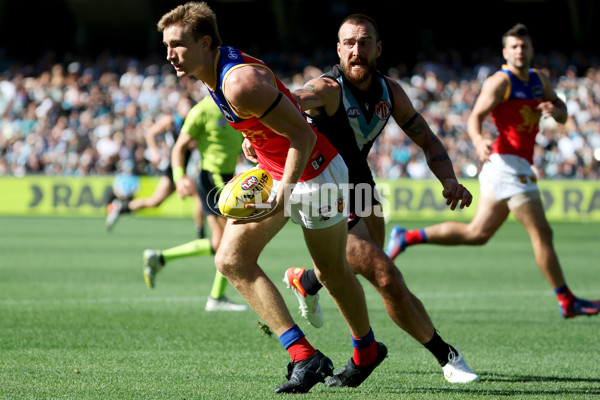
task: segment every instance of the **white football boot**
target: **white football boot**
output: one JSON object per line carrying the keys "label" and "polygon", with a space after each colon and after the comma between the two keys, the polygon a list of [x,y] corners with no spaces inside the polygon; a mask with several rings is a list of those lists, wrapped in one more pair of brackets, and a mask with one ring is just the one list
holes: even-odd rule
{"label": "white football boot", "polygon": [[443,367],[444,376],[447,381],[451,383],[467,383],[479,381],[479,377],[467,364],[460,354],[457,348],[456,352],[454,352],[451,347],[448,357],[448,363]]}
{"label": "white football boot", "polygon": [[120,215],[120,212],[122,208],[122,203],[118,199],[114,199],[106,208],[107,210],[107,214],[105,222],[106,230],[110,231],[116,222]]}
{"label": "white football boot", "polygon": [[304,268],[287,268],[283,281],[293,292],[299,300],[299,307],[302,317],[306,319],[308,323],[316,328],[319,328],[323,326],[324,322],[322,311],[319,302],[319,294],[311,295],[306,293],[301,284],[300,279],[305,270]]}
{"label": "white football boot", "polygon": [[243,311],[247,310],[247,306],[245,305],[235,303],[226,297],[221,297],[217,299],[209,296],[205,308],[206,311]]}
{"label": "white football boot", "polygon": [[143,270],[143,274],[146,284],[150,289],[154,288],[156,275],[159,270],[163,268],[163,264],[161,264],[160,259],[161,254],[160,250],[145,249],[143,253],[143,262],[144,266]]}

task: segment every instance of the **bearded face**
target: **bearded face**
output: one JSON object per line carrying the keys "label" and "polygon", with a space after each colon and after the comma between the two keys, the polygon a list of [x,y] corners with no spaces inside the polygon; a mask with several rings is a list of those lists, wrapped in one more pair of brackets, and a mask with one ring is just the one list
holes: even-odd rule
{"label": "bearded face", "polygon": [[370,60],[364,57],[360,56],[356,56],[348,60],[341,59],[341,66],[342,72],[345,78],[352,83],[356,83],[355,84],[364,82],[369,79],[376,69],[376,58]]}
{"label": "bearded face", "polygon": [[375,71],[376,67],[377,59],[381,51],[381,43],[376,39],[377,35],[375,29],[371,24],[362,22],[348,21],[341,26],[338,35],[338,54],[343,75],[350,82],[356,84],[367,82]]}

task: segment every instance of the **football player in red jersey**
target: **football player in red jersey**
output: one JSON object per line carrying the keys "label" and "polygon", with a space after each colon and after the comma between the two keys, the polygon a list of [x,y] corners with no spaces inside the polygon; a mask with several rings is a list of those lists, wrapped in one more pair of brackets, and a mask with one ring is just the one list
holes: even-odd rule
{"label": "football player in red jersey", "polygon": [[[447,245],[483,245],[495,234],[511,212],[525,228],[530,237],[536,262],[541,272],[556,294],[561,315],[566,318],[582,315],[594,315],[600,312],[600,301],[588,301],[575,297],[567,286],[553,243],[553,233],[545,215],[535,173],[532,168],[535,139],[541,117],[552,118],[559,123],[565,123],[568,117],[566,105],[557,95],[551,85],[549,78],[542,72],[530,67],[533,56],[532,40],[525,25],[517,24],[502,36],[503,56],[507,65],[486,79],[469,118],[467,128],[483,166],[479,175],[480,196],[475,217],[468,223],[450,221],[420,229],[407,231],[399,226],[393,227],[387,254],[393,259],[408,246],[423,243]],[[487,138],[482,131],[483,122],[490,113],[498,130],[498,137],[494,140]]]}
{"label": "football player in red jersey", "polygon": [[[387,347],[375,340],[370,324],[363,289],[345,259],[347,228],[344,213],[338,213],[338,204],[344,201],[341,185],[349,180],[346,165],[333,146],[307,122],[289,91],[263,62],[234,48],[221,45],[215,14],[206,3],[190,2],[173,9],[160,19],[157,29],[162,33],[168,59],[179,77],[191,75],[204,82],[229,123],[244,134],[255,149],[260,167],[268,171],[275,179],[271,209],[258,210],[253,220],[228,220],[214,263],[250,305],[278,336],[281,343],[288,351],[292,360],[288,368],[287,381],[274,390],[279,393],[304,393],[333,373],[326,383],[330,386],[359,386],[387,356]],[[320,278],[336,303],[351,332],[353,355],[348,364],[334,372],[331,360],[313,348],[291,316],[279,291],[257,263],[262,250],[290,218],[302,227],[306,243]],[[306,204],[315,198],[321,200],[321,204]],[[325,189],[335,193],[323,193]]]}

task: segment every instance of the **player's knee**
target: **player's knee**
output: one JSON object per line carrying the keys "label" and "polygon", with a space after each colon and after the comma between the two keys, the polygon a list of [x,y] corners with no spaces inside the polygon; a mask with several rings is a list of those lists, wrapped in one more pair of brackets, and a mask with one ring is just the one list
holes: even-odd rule
{"label": "player's knee", "polygon": [[224,252],[217,251],[214,260],[215,266],[219,272],[226,276],[226,277],[230,275],[233,267],[235,264],[235,260],[231,255]]}
{"label": "player's knee", "polygon": [[549,225],[546,226],[546,227],[539,229],[537,233],[537,237],[532,235],[532,240],[534,243],[536,239],[543,245],[552,245],[553,241],[553,231]]}
{"label": "player's knee", "polygon": [[489,241],[489,237],[483,236],[476,236],[471,242],[472,245],[480,246],[484,245]]}
{"label": "player's knee", "polygon": [[485,245],[492,238],[493,234],[493,232],[485,231],[476,231],[475,233],[474,231],[470,242],[473,245],[479,245],[477,246]]}
{"label": "player's knee", "polygon": [[160,206],[163,203],[164,199],[162,198],[151,198],[150,201],[150,207],[153,208]]}
{"label": "player's knee", "polygon": [[404,281],[400,271],[396,269],[396,273],[381,273],[375,276],[375,281],[371,281],[374,286],[385,301],[393,303],[395,308],[406,309],[413,308],[413,306],[410,292]]}
{"label": "player's knee", "polygon": [[376,281],[376,285],[380,291],[393,293],[401,298],[408,294],[406,286],[403,282],[403,279],[400,272],[394,264],[386,257],[389,262],[383,259],[378,261],[375,277]]}

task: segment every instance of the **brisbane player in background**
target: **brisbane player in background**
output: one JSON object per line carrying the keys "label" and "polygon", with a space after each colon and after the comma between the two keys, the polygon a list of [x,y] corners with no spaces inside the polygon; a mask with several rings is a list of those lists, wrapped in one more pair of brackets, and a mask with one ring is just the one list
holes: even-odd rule
{"label": "brisbane player in background", "polygon": [[[504,67],[485,80],[467,124],[468,133],[473,142],[479,158],[484,164],[479,176],[480,196],[475,217],[468,223],[450,221],[420,229],[408,231],[399,226],[393,227],[387,251],[392,260],[408,246],[424,243],[446,245],[484,245],[506,220],[510,211],[524,227],[529,235],[537,265],[556,295],[561,315],[566,318],[582,315],[594,315],[600,312],[600,301],[588,301],[575,297],[567,285],[553,243],[553,232],[546,218],[535,173],[532,168],[535,138],[539,130],[540,118],[552,118],[559,123],[565,123],[568,117],[567,108],[552,87],[549,79],[543,72],[530,68],[533,57],[532,40],[525,25],[517,24],[502,36]],[[498,130],[498,137],[494,140],[484,136],[482,129],[483,122],[490,113]]]}

